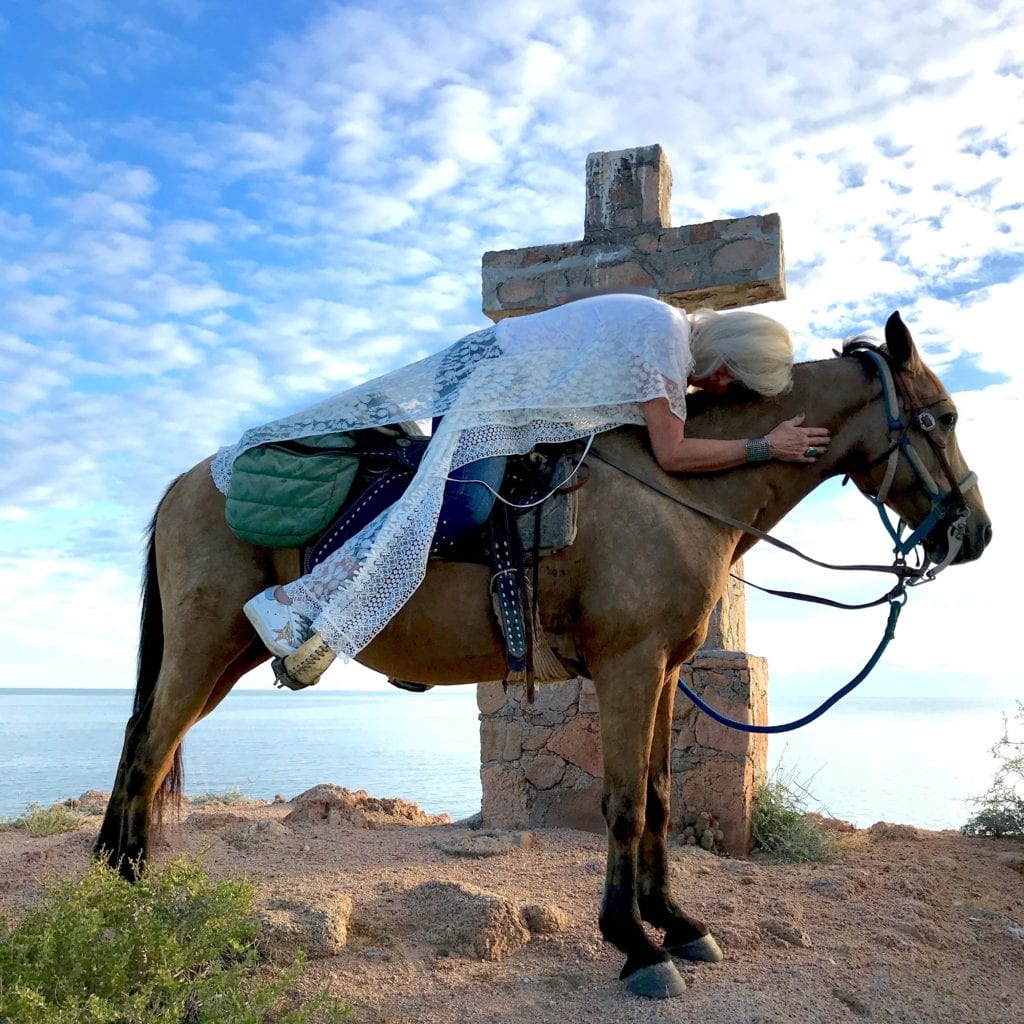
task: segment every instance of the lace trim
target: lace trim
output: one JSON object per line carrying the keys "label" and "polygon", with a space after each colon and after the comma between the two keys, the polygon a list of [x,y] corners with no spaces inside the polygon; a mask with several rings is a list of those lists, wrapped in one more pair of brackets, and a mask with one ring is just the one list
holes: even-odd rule
{"label": "lace trim", "polygon": [[302,412],[246,432],[237,444],[220,450],[211,470],[217,486],[226,492],[234,459],[249,447],[274,441],[444,416],[413,481],[403,498],[305,577],[284,588],[328,644],[344,659],[354,658],[408,600],[424,578],[447,477],[458,466],[492,456],[526,453],[538,444],[566,442],[626,424],[644,424],[641,403],[659,397],[667,399],[676,415],[685,420],[685,386],[691,363],[686,315],[656,300],[635,296],[602,296],[523,318],[512,318],[463,338],[446,350],[329,399]]}

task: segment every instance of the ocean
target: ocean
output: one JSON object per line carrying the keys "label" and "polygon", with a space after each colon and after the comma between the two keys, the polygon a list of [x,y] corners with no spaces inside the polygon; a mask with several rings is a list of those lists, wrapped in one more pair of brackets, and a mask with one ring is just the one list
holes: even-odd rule
{"label": "ocean", "polygon": [[[370,690],[337,689],[296,693],[240,689],[233,691],[215,712],[192,729],[185,740],[185,791],[190,796],[238,788],[253,798],[293,797],[314,784],[331,782],[382,797],[399,797],[419,803],[428,813],[448,812],[455,820],[477,812],[480,804],[478,721],[474,687],[437,688],[424,694]],[[941,699],[871,700],[852,695],[817,722],[791,735],[770,740],[769,763],[808,789],[808,804],[863,827],[881,819],[935,829],[960,827],[970,814],[969,800],[986,790],[996,766],[988,750],[1002,731],[1001,713],[1013,711],[1013,701]],[[46,805],[90,789],[110,790],[133,697],[130,690],[0,688],[0,817],[17,815],[31,802]],[[813,706],[813,698],[772,698],[771,720],[795,718]]]}

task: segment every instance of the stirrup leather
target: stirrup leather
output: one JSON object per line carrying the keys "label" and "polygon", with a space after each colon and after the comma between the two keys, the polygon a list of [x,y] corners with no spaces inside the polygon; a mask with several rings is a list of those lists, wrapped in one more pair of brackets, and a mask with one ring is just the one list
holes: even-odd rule
{"label": "stirrup leather", "polygon": [[506,645],[506,658],[508,675],[526,673],[529,662],[529,642],[524,611],[525,584],[524,555],[518,531],[506,505],[498,504],[490,520],[491,532],[490,555],[492,573],[490,587],[492,601],[496,617]]}

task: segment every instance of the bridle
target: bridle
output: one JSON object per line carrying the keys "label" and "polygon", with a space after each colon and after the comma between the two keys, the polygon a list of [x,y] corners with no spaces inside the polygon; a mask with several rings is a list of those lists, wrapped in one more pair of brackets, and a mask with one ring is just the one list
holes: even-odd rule
{"label": "bridle", "polygon": [[[962,546],[970,511],[963,494],[977,485],[977,476],[973,471],[957,482],[942,445],[934,435],[937,422],[929,406],[918,405],[902,374],[893,367],[888,353],[862,338],[845,344],[842,355],[866,358],[879,371],[890,445],[868,468],[872,469],[885,462],[886,468],[881,485],[873,495],[863,483],[858,488],[876,507],[888,533],[895,543],[893,565],[836,565],[819,561],[749,524],[686,499],[661,482],[645,478],[618,459],[595,447],[592,455],[680,505],[735,528],[816,565],[829,569],[893,573],[898,579],[894,587],[879,599],[855,606],[820,597],[760,588],[771,594],[843,608],[865,608],[888,602],[889,614],[882,639],[864,666],[852,679],[810,713],[794,721],[777,725],[760,725],[732,720],[711,707],[680,678],[677,685],[699,709],[721,724],[746,733],[777,734],[792,731],[815,720],[868,677],[894,636],[897,622],[908,595],[905,588],[930,581],[953,562]],[[931,501],[930,511],[909,535],[902,536],[906,525],[902,520],[894,527],[884,505],[892,486],[901,456],[906,459]],[[941,521],[952,520],[947,532],[947,550],[941,562],[929,569],[926,553],[920,567],[907,566],[906,557]],[[928,443],[949,486],[940,488],[918,454],[911,432],[915,425]]]}
{"label": "bridle", "polygon": [[[843,356],[861,357],[874,365],[880,379],[890,444],[886,451],[871,463],[869,469],[886,462],[886,470],[877,492],[873,494],[858,483],[861,492],[876,506],[883,524],[894,543],[894,554],[899,563],[925,539],[940,521],[950,520],[946,538],[947,550],[941,561],[931,569],[926,556],[918,577],[907,580],[910,586],[930,581],[953,562],[962,548],[970,512],[964,493],[977,485],[977,475],[970,471],[962,480],[957,481],[945,453],[944,445],[935,437],[936,420],[930,409],[916,402],[901,373],[894,370],[888,354],[866,340],[857,339],[843,347]],[[906,459],[931,501],[930,511],[911,532],[903,536],[907,525],[902,519],[894,526],[885,505],[901,456]],[[915,425],[931,449],[948,485],[945,490],[939,487],[915,447],[911,429]]]}
{"label": "bridle", "polygon": [[[916,402],[901,373],[894,369],[886,352],[865,339],[855,339],[844,346],[842,357],[864,357],[878,369],[890,443],[887,449],[867,466],[869,470],[885,462],[887,467],[882,482],[875,494],[863,483],[858,482],[858,488],[876,507],[887,532],[894,543],[894,560],[891,565],[835,564],[813,558],[759,528],[684,497],[661,481],[643,476],[598,446],[593,447],[592,455],[676,503],[796,556],[822,568],[847,571],[872,571],[894,574],[899,581],[895,589],[877,601],[862,605],[846,605],[826,599],[770,590],[766,592],[842,607],[860,608],[883,602],[905,598],[904,587],[931,581],[954,560],[961,549],[970,512],[964,493],[977,485],[977,475],[971,471],[958,483],[940,442],[933,436],[937,422],[929,407]],[[906,523],[901,520],[894,526],[889,518],[885,503],[895,477],[901,456],[906,459],[931,500],[929,512],[912,532],[905,536]],[[922,542],[937,524],[946,519],[952,520],[947,535],[947,550],[941,562],[930,569],[927,555],[922,555],[921,566],[907,566],[905,557]],[[915,424],[929,444],[949,485],[945,490],[940,488],[915,448],[911,428]]]}

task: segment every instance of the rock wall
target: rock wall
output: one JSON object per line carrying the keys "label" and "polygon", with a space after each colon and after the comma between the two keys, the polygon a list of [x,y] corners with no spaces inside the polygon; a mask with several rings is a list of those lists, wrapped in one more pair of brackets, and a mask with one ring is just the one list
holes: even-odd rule
{"label": "rock wall", "polygon": [[[523,686],[510,686],[506,694],[500,682],[481,683],[478,688],[481,740],[482,818],[484,826],[507,828],[568,827],[594,831],[605,829],[600,807],[602,768],[597,696],[591,680],[575,679],[568,682],[538,685],[533,705],[527,703]],[[710,819],[716,846],[734,854],[745,854],[751,847],[751,816],[754,793],[767,772],[767,738],[731,730],[699,711],[682,692],[677,690],[672,725],[672,830],[684,834],[688,826],[695,832]],[[725,646],[745,643],[742,591],[735,583],[716,612],[706,644],[692,661],[681,669],[681,677],[699,696],[728,717],[761,724],[766,720],[767,668],[765,660]]]}

